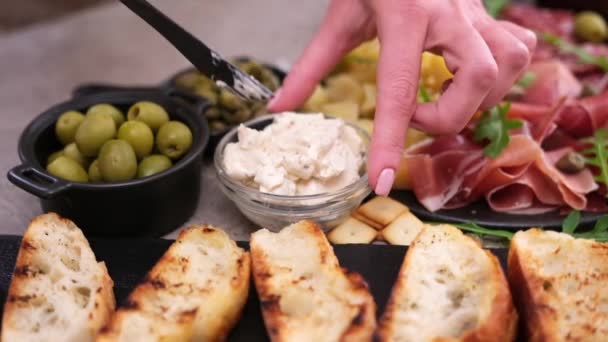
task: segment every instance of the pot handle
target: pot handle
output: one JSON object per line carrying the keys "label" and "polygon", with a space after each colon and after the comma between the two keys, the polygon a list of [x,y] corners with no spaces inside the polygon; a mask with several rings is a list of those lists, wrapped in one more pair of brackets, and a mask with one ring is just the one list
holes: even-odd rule
{"label": "pot handle", "polygon": [[76,98],[78,97],[90,95],[95,94],[102,92],[123,91],[147,92],[148,91],[159,91],[159,88],[149,86],[149,87],[144,86],[136,87],[132,87],[116,85],[111,84],[95,83],[91,83],[89,84],[84,84],[77,87],[72,91],[72,97]]}
{"label": "pot handle", "polygon": [[20,165],[9,170],[7,177],[10,182],[28,192],[41,198],[48,199],[53,197],[68,189],[71,185],[67,181],[51,177],[51,176],[33,167],[25,165]]}

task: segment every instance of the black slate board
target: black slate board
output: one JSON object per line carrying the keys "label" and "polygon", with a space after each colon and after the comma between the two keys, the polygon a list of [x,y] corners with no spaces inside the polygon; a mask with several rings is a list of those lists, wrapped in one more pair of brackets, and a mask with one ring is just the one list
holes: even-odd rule
{"label": "black slate board", "polygon": [[[480,200],[476,202],[461,208],[447,210],[443,209],[435,212],[429,212],[416,198],[415,194],[410,191],[395,191],[391,193],[391,197],[405,204],[418,217],[424,221],[446,222],[453,223],[461,223],[474,222],[484,227],[514,231],[536,227],[547,229],[561,229],[562,223],[566,216],[561,214],[557,210],[541,214],[529,215],[501,213],[492,210],[484,200]],[[604,212],[590,212],[582,211],[581,215],[579,227],[584,228],[591,228],[600,217],[607,214]]]}
{"label": "black slate board", "polygon": [[[104,261],[114,282],[115,295],[119,305],[123,302],[131,290],[161,256],[172,242],[170,240],[147,238],[113,240],[107,239],[90,239],[91,246],[98,260]],[[361,274],[368,283],[378,308],[378,314],[382,313],[406,251],[407,247],[383,245],[369,245],[340,245],[334,246],[335,252],[340,261],[341,266]],[[253,285],[241,319],[230,335],[229,341],[243,341],[252,342],[268,340],[259,307],[259,301]],[[19,249],[20,237],[0,235],[0,303],[4,304],[10,282],[16,256]],[[498,256],[504,269],[506,268],[507,249],[491,249]],[[241,247],[248,248],[248,242],[238,242]],[[0,308],[0,319],[2,314],[2,308]]]}

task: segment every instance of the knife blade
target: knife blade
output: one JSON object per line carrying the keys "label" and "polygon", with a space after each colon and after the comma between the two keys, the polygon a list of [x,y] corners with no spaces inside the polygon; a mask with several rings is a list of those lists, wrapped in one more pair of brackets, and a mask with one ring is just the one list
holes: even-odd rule
{"label": "knife blade", "polygon": [[256,79],[224,59],[220,54],[210,48],[157,9],[145,0],[120,0],[123,4],[151,26],[167,40],[203,74],[215,81],[217,85],[228,89],[244,99],[252,101],[267,101],[273,96],[273,92]]}

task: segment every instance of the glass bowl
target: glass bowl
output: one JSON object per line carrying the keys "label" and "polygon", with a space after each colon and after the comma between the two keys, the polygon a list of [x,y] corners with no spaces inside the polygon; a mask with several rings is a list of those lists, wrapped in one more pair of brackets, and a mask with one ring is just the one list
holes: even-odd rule
{"label": "glass bowl", "polygon": [[[324,230],[329,230],[344,221],[361,203],[371,192],[371,188],[368,184],[367,172],[363,171],[361,177],[353,183],[339,190],[321,194],[293,196],[279,195],[262,192],[255,188],[247,186],[229,176],[226,171],[223,164],[224,148],[229,144],[238,140],[238,126],[227,132],[215,149],[214,162],[217,177],[223,192],[238,208],[247,218],[261,227],[274,231],[278,231],[289,224],[302,220],[310,220],[320,224]],[[267,115],[242,123],[248,127],[257,130],[261,130],[273,122],[275,115]],[[355,129],[362,137],[364,145],[368,147],[370,138],[366,131],[353,124],[346,122],[349,126]]]}

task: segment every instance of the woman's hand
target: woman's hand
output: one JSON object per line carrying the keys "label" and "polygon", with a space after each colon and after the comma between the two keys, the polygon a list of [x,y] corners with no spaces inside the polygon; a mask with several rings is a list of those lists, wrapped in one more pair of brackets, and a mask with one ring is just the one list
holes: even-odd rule
{"label": "woman's hand", "polygon": [[[502,99],[527,66],[536,43],[536,37],[532,32],[509,22],[495,20],[487,14],[480,0],[332,0],[318,32],[288,75],[281,89],[269,105],[269,110],[276,112],[295,109],[309,97],[316,86],[348,52],[363,42],[377,36],[381,45],[377,74],[377,106],[368,164],[369,182],[378,195],[387,195],[390,191],[402,154],[406,131],[409,126],[434,134],[453,134],[462,130],[476,111],[493,106]],[[442,55],[454,76],[437,102],[417,104],[417,96],[421,54],[426,50]]]}

